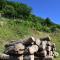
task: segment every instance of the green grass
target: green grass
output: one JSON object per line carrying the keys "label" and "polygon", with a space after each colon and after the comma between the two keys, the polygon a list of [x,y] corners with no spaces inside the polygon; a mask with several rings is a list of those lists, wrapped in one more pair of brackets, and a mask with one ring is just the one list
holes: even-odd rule
{"label": "green grass", "polygon": [[[52,42],[54,42],[56,44],[57,52],[59,52],[59,54],[60,54],[60,31],[59,32],[55,32],[55,33],[40,32],[40,31],[38,31],[32,26],[33,24],[31,21],[29,22],[29,21],[23,21],[23,20],[19,20],[18,18],[17,20],[19,20],[19,21],[16,22],[16,19],[15,20],[12,20],[12,19],[6,19],[6,18],[2,18],[2,17],[0,18],[0,52],[3,52],[4,51],[4,45],[10,41],[12,40],[19,40],[24,38],[27,38],[28,36],[34,36],[35,38],[39,38],[44,36],[50,35],[52,39]],[[60,60],[60,58],[59,57],[54,60]],[[60,56],[60,55],[59,56]]]}

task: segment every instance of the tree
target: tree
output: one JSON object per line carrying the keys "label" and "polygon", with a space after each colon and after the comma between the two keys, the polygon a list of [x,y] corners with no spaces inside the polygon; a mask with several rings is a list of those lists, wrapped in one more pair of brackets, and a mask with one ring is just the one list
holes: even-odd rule
{"label": "tree", "polygon": [[49,26],[47,27],[54,25],[54,24],[51,20],[50,18],[46,18],[43,22],[44,27],[45,26]]}
{"label": "tree", "polygon": [[22,18],[20,17],[24,18],[27,18],[31,12],[32,8],[28,6],[25,4],[19,3],[17,2],[7,1],[7,4],[13,6],[17,14],[16,15],[17,18]]}
{"label": "tree", "polygon": [[7,2],[7,0],[0,0],[0,10],[2,10],[5,6]]}
{"label": "tree", "polygon": [[5,18],[6,17],[11,17],[9,18],[14,17],[16,16],[16,12],[13,6],[8,5],[7,4],[3,10]]}
{"label": "tree", "polygon": [[27,18],[31,12],[32,9],[26,5],[21,3],[15,3],[15,9],[17,12],[18,17],[20,17]]}

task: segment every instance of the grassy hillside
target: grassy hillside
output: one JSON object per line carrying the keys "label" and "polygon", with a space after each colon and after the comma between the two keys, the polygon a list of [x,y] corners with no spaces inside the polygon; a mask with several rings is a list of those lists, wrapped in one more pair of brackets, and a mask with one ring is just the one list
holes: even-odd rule
{"label": "grassy hillside", "polygon": [[[52,40],[52,42],[55,42],[57,50],[57,53],[58,51],[60,55],[60,45],[59,47],[60,43],[60,25],[54,23],[54,21],[53,23],[49,17],[45,19],[34,15],[32,13],[32,8],[28,6],[25,4],[20,3],[16,2],[8,1],[9,0],[5,1],[7,0],[1,0],[0,3],[0,52],[3,52],[4,50],[4,45],[10,41],[13,40],[17,40],[15,41],[26,38],[30,36],[33,36],[38,38],[46,36],[49,36],[47,35],[51,36]],[[60,60],[59,56],[58,58],[54,59],[56,60]]]}
{"label": "grassy hillside", "polygon": [[[0,18],[0,52],[3,52],[4,48],[4,45],[7,43],[12,40],[18,40],[29,37],[29,36],[33,36],[38,38],[43,37],[49,35],[51,36],[53,42],[55,42],[57,50],[59,53],[60,55],[60,45],[59,47],[60,43],[60,31],[59,30],[54,32],[45,32],[36,30],[35,27],[32,26],[33,23],[30,21],[31,22],[17,19],[15,19],[14,20],[1,17]],[[58,58],[60,57],[56,58],[56,60],[59,60],[60,58]],[[17,20],[17,23],[16,21]]]}

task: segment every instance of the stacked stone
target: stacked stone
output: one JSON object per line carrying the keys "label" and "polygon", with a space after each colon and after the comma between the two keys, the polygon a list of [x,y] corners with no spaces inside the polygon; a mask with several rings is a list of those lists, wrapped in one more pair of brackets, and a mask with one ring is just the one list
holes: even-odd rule
{"label": "stacked stone", "polygon": [[42,59],[47,60],[48,59],[52,60],[54,57],[55,48],[55,44],[50,41],[52,40],[48,37],[37,39],[33,38],[35,37],[31,37],[25,40],[26,41],[13,42],[5,45],[5,51],[4,52],[6,55],[6,58],[5,57],[5,56],[2,56],[0,59],[1,59],[5,58],[6,60],[44,60]]}

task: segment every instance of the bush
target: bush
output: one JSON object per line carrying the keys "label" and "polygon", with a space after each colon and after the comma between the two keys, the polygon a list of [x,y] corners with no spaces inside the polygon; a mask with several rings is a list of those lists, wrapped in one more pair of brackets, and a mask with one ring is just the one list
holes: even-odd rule
{"label": "bush", "polygon": [[49,32],[50,33],[51,32],[50,28],[46,27],[47,26],[42,26],[41,31],[45,32]]}
{"label": "bush", "polygon": [[16,15],[16,11],[13,9],[15,8],[9,5],[5,5],[7,6],[3,9],[4,15],[4,16],[9,18],[13,17],[13,19]]}
{"label": "bush", "polygon": [[50,18],[46,18],[42,23],[43,26],[48,26],[49,27],[55,24],[51,21],[51,19]]}
{"label": "bush", "polygon": [[52,26],[50,29],[52,33],[53,32],[57,31],[57,27],[56,26]]}
{"label": "bush", "polygon": [[15,3],[15,9],[17,13],[17,17],[22,18],[20,17],[24,18],[27,18],[30,14],[32,9],[26,5],[21,3]]}
{"label": "bush", "polygon": [[10,17],[21,18],[25,18],[29,17],[29,16],[31,12],[32,8],[28,6],[25,4],[19,3],[17,2],[7,1],[7,5],[6,5],[4,9],[3,7],[3,12],[5,16]]}
{"label": "bush", "polygon": [[0,10],[1,10],[5,7],[6,3],[7,0],[0,0]]}

